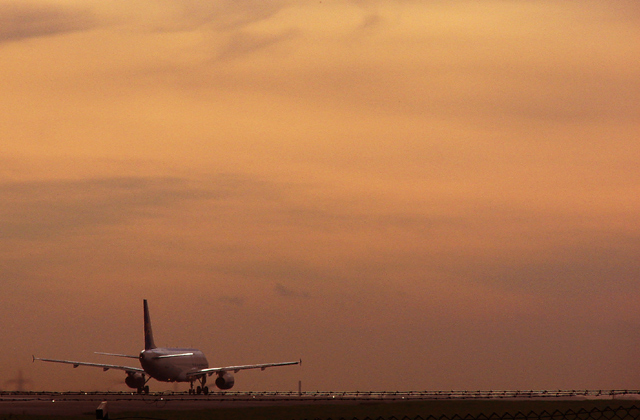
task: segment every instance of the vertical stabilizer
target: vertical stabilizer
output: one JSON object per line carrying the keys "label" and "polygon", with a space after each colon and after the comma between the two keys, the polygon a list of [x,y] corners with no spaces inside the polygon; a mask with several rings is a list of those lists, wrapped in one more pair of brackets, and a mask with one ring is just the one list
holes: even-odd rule
{"label": "vertical stabilizer", "polygon": [[156,347],[154,342],[151,324],[148,306],[146,298],[144,300],[144,328],[145,346],[145,350],[152,349]]}

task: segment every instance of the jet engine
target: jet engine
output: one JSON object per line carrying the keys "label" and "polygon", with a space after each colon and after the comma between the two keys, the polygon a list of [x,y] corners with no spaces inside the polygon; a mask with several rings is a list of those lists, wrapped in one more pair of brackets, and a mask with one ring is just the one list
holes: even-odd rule
{"label": "jet engine", "polygon": [[230,389],[234,386],[235,380],[233,374],[228,372],[222,372],[218,374],[218,376],[215,381],[215,384],[218,388],[222,390],[226,390]]}
{"label": "jet engine", "polygon": [[128,373],[127,377],[125,378],[125,382],[128,387],[136,389],[141,389],[145,384],[145,375],[141,373],[137,372],[133,372],[135,373]]}

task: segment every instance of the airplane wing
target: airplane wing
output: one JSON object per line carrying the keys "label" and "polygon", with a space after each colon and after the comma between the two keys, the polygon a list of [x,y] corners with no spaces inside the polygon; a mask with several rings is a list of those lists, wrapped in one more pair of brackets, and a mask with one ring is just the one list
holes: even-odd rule
{"label": "airplane wing", "polygon": [[106,371],[110,369],[122,370],[128,373],[131,372],[135,372],[146,373],[142,368],[125,366],[118,365],[104,364],[85,362],[74,361],[42,358],[38,358],[32,355],[34,363],[37,360],[47,362],[51,362],[69,364],[73,365],[74,368],[81,366],[99,367]]}
{"label": "airplane wing", "polygon": [[202,369],[195,371],[187,373],[187,376],[199,376],[205,374],[210,376],[215,373],[223,372],[232,371],[236,373],[241,370],[255,369],[259,369],[263,370],[269,367],[284,366],[289,365],[293,365],[302,364],[301,360],[297,361],[272,363],[261,364],[245,365],[233,366],[210,368]]}
{"label": "airplane wing", "polygon": [[95,354],[120,357],[128,358],[139,359],[140,356],[138,355],[130,355],[115,353],[98,352],[94,352]]}

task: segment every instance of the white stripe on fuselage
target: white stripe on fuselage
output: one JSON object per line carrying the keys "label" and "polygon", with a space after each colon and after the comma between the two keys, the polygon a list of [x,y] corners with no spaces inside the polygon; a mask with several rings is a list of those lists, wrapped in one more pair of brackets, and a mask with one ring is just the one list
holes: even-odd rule
{"label": "white stripe on fuselage", "polygon": [[187,375],[188,373],[208,368],[208,362],[202,351],[195,349],[169,348],[152,348],[154,349],[143,350],[140,354],[140,363],[145,372],[158,381],[171,382],[186,382],[194,378],[188,379]]}

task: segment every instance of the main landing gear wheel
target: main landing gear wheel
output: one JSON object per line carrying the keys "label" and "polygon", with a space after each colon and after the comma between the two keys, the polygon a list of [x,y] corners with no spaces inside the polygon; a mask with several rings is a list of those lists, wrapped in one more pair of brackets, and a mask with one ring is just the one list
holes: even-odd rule
{"label": "main landing gear wheel", "polygon": [[203,378],[199,378],[201,385],[198,385],[194,390],[193,386],[193,382],[191,382],[189,391],[187,392],[191,395],[199,395],[201,394],[208,395],[209,391],[209,387],[205,385],[206,381],[206,376],[201,377]]}
{"label": "main landing gear wheel", "polygon": [[149,386],[143,386],[145,387],[140,387],[137,389],[137,393],[139,394],[143,394],[143,393],[147,395],[149,394]]}

